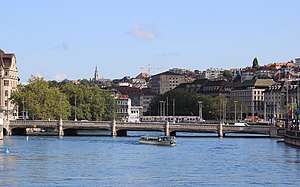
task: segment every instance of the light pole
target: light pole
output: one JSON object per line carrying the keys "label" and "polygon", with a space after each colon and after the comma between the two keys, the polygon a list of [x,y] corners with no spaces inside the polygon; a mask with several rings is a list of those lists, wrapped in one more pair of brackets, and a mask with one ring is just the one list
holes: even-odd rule
{"label": "light pole", "polygon": [[23,95],[22,102],[23,107],[22,114],[23,121],[25,118],[25,114],[24,113],[25,111],[24,107],[25,99],[24,101],[24,97]]}
{"label": "light pole", "polygon": [[77,112],[76,114],[77,103],[76,99],[77,99],[75,94],[75,116],[74,121],[77,121]]}
{"label": "light pole", "polygon": [[200,122],[203,120],[202,115],[202,105],[203,101],[198,101],[199,107],[199,118]]}
{"label": "light pole", "polygon": [[235,113],[235,123],[236,121],[236,105],[238,102],[239,101],[234,101]]}
{"label": "light pole", "polygon": [[160,100],[159,103],[159,116],[162,116],[162,105],[163,101]]}

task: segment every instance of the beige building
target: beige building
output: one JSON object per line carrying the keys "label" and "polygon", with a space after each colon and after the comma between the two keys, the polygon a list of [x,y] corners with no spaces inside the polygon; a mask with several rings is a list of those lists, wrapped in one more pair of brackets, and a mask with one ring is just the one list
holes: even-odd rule
{"label": "beige building", "polygon": [[152,76],[150,81],[151,85],[152,93],[157,94],[163,94],[166,92],[175,88],[182,83],[185,83],[185,77],[182,75],[168,71],[166,72],[165,72],[155,75]]}
{"label": "beige building", "polygon": [[245,81],[240,85],[231,90],[230,94],[230,98],[235,101],[241,101],[246,105],[247,111],[243,111],[245,112],[247,116],[258,116],[262,118],[264,117],[264,91],[270,86],[274,84],[274,81],[271,79],[255,79],[251,80],[247,80]]}
{"label": "beige building", "polygon": [[10,53],[6,53],[0,49],[0,101],[0,112],[3,112],[4,118],[4,120],[11,119],[15,119],[17,118],[18,110],[16,106],[8,99],[11,97],[11,93],[17,89],[17,86],[19,82],[18,69],[17,70],[16,58],[14,54]]}

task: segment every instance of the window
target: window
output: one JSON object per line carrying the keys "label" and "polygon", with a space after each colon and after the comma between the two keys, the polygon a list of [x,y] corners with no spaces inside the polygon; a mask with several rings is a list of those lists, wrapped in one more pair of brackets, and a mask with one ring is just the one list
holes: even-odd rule
{"label": "window", "polygon": [[5,90],[5,96],[8,96],[8,90]]}
{"label": "window", "polygon": [[4,80],[4,86],[9,86],[9,80]]}

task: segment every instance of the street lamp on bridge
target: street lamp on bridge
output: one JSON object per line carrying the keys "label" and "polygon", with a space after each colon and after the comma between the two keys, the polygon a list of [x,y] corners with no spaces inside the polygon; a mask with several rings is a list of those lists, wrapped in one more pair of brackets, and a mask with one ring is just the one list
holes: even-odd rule
{"label": "street lamp on bridge", "polygon": [[236,123],[237,114],[236,116],[237,111],[236,110],[236,106],[238,102],[239,101],[234,101],[235,114],[235,121]]}
{"label": "street lamp on bridge", "polygon": [[202,105],[203,101],[198,101],[199,109],[199,117],[200,119],[198,120],[202,121],[203,120],[202,113]]}

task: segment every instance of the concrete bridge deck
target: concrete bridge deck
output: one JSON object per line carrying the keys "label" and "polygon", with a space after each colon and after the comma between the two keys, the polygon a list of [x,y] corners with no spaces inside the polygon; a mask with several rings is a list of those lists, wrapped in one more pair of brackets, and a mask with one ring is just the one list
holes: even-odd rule
{"label": "concrete bridge deck", "polygon": [[59,136],[70,135],[77,135],[79,130],[104,130],[111,131],[111,136],[126,136],[128,131],[160,131],[165,133],[165,135],[176,135],[176,132],[185,132],[212,133],[216,133],[221,137],[229,133],[261,134],[269,135],[270,137],[274,137],[278,136],[283,129],[271,126],[260,125],[242,126],[227,125],[220,123],[216,124],[194,123],[185,123],[153,122],[131,123],[127,122],[109,121],[52,121],[30,120],[15,120],[4,123],[3,127],[3,131],[5,135],[26,135],[27,132],[26,129],[37,128],[50,131],[57,132]]}

